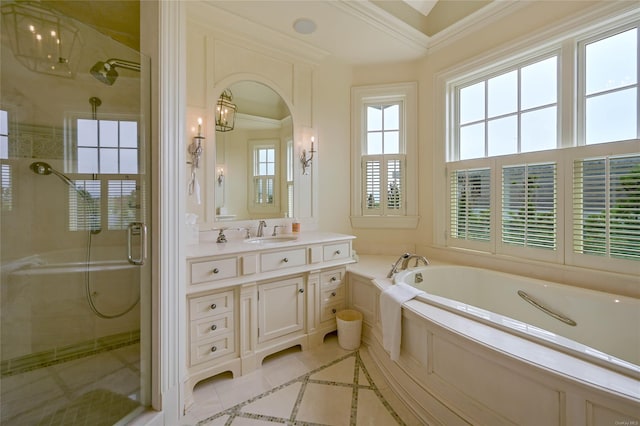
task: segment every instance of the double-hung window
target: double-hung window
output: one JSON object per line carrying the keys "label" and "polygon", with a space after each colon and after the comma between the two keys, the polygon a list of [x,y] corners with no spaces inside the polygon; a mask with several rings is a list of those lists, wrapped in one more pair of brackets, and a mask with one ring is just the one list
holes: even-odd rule
{"label": "double-hung window", "polygon": [[1,193],[0,204],[2,211],[10,211],[13,209],[12,180],[11,165],[6,161],[9,157],[9,145],[8,112],[4,110],[0,110],[0,160],[3,164],[0,164],[0,187]]}
{"label": "double-hung window", "polygon": [[353,191],[351,220],[354,227],[394,228],[415,228],[417,224],[416,169],[417,136],[416,129],[417,87],[415,83],[393,85],[356,87],[352,89],[353,123],[353,169],[360,172],[353,175],[352,186]]}
{"label": "double-hung window", "polygon": [[73,231],[105,229],[112,230],[126,230],[128,225],[139,217],[140,203],[139,158],[139,135],[138,122],[134,120],[102,120],[81,118],[75,120],[75,138],[70,155],[70,172],[75,186],[69,189],[69,229]]}
{"label": "double-hung window", "polygon": [[[492,253],[616,271],[631,271],[640,259],[640,126],[638,115],[640,101],[638,60],[639,56],[639,20],[601,30],[591,29],[587,36],[559,39],[554,47],[546,43],[544,50],[524,52],[516,59],[495,61],[501,65],[484,64],[478,72],[469,69],[441,80],[448,102],[445,130],[440,133],[447,136],[447,213],[442,215],[446,229],[444,244],[451,247],[472,248]],[[560,64],[568,64],[574,61],[575,70],[561,70]]]}

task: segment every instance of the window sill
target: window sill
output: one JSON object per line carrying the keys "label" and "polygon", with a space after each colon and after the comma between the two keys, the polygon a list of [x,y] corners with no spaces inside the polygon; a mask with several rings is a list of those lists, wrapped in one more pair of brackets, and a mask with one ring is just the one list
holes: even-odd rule
{"label": "window sill", "polygon": [[355,228],[389,229],[416,229],[420,218],[419,216],[351,216],[350,218],[352,227]]}

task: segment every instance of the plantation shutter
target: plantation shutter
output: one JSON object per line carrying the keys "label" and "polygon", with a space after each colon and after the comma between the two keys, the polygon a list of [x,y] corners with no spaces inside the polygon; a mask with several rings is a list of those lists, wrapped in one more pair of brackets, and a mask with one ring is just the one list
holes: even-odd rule
{"label": "plantation shutter", "polygon": [[605,157],[575,160],[574,165],[573,192],[573,240],[574,252],[578,253],[624,259],[640,260],[640,156]]}
{"label": "plantation shutter", "polygon": [[140,207],[136,188],[138,183],[134,180],[108,180],[108,230],[121,230],[126,229],[130,223],[136,221],[138,216],[138,210]]}
{"label": "plantation shutter", "polygon": [[405,156],[401,154],[393,155],[376,155],[364,156],[362,161],[363,205],[363,211],[364,215],[378,215],[385,216],[405,214],[405,201],[404,197],[405,175]]}
{"label": "plantation shutter", "polygon": [[557,250],[556,177],[556,163],[547,164],[504,166],[502,172],[502,242],[510,245],[543,249]]}
{"label": "plantation shutter", "polygon": [[450,236],[455,239],[490,241],[491,210],[490,205],[491,201],[490,176],[490,169],[477,169],[473,170],[454,170],[450,176]]}

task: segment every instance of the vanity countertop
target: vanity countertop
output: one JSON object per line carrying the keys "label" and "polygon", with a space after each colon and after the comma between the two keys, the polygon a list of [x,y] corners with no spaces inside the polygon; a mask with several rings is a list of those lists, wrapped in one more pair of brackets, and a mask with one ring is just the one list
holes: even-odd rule
{"label": "vanity countertop", "polygon": [[337,233],[325,232],[312,232],[290,233],[279,234],[275,237],[281,240],[275,240],[266,235],[260,242],[258,238],[243,239],[241,238],[230,238],[227,235],[227,243],[216,243],[217,232],[208,232],[203,234],[210,234],[204,237],[201,234],[201,239],[199,243],[186,245],[186,255],[187,259],[210,256],[234,254],[251,252],[292,247],[304,245],[318,244],[354,240],[355,236]]}

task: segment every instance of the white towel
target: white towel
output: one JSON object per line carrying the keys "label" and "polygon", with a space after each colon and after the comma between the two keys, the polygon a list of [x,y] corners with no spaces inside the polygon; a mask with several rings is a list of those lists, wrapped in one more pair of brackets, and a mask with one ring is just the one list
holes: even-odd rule
{"label": "white towel", "polygon": [[391,360],[397,361],[400,353],[401,339],[401,332],[402,304],[425,292],[412,286],[400,283],[389,287],[381,293],[380,300],[380,308],[383,337],[383,346],[385,350],[389,351]]}

